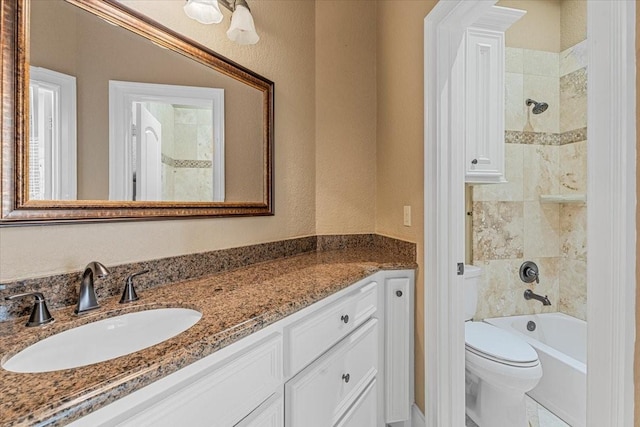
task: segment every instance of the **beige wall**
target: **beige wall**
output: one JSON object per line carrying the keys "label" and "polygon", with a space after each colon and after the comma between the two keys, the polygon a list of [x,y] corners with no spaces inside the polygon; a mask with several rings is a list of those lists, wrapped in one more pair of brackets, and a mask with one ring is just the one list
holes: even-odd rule
{"label": "beige wall", "polygon": [[[527,14],[513,25],[506,33],[506,45],[511,47],[545,51],[552,52],[560,52],[561,42],[560,30],[561,0],[501,0],[496,4],[499,6],[527,10]],[[546,22],[544,29],[537,25],[540,22]]]}
{"label": "beige wall", "polygon": [[561,27],[562,29],[560,37],[560,51],[567,49],[586,39],[587,37],[587,4],[586,0],[560,0],[561,14]]}
{"label": "beige wall", "polygon": [[[423,32],[424,18],[435,5],[437,0],[378,1],[377,54],[377,115],[376,232],[418,243],[418,258],[419,268],[416,282],[415,383],[416,403],[424,412],[424,330],[423,243],[424,224],[423,199],[423,120],[424,110],[423,103],[424,59]],[[403,208],[406,204],[412,206],[412,227],[403,227]]]}
{"label": "beige wall", "polygon": [[[637,338],[640,334],[640,264],[637,260],[640,250],[640,210],[636,204],[636,341],[634,370],[635,388],[635,426],[640,427],[640,339]],[[640,120],[640,65],[637,58],[640,58],[640,33],[639,29],[640,23],[640,4],[636,1],[636,112],[637,116],[636,121],[636,128]],[[636,169],[640,165],[640,132],[636,129]],[[637,201],[640,201],[640,173],[636,170],[636,189],[638,193]]]}
{"label": "beige wall", "polygon": [[349,233],[369,233],[375,230],[376,155],[376,8],[366,1],[333,1],[316,1],[316,230],[318,234]]}
{"label": "beige wall", "polygon": [[[315,6],[313,1],[286,1],[255,2],[251,5],[262,40],[255,46],[238,46],[227,39],[225,32],[228,27],[229,15],[225,9],[225,23],[217,26],[200,25],[182,13],[183,0],[167,0],[160,2],[137,0],[129,3],[169,27],[203,44],[275,82],[276,98],[275,123],[275,217],[266,217],[157,221],[0,228],[0,282],[78,270],[94,259],[108,264],[117,264],[310,235],[315,234]],[[165,8],[174,11],[167,15]]]}

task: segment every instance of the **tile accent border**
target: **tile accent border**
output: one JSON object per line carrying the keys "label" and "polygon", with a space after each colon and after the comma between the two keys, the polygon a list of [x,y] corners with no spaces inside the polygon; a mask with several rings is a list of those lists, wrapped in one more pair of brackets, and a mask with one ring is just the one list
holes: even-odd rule
{"label": "tile accent border", "polygon": [[162,153],[161,158],[161,162],[169,166],[176,168],[212,168],[212,160],[184,160],[174,159]]}
{"label": "tile accent border", "polygon": [[560,133],[530,132],[505,130],[505,142],[513,144],[536,145],[543,145],[560,146],[583,141],[587,139],[587,127],[576,129]]}
{"label": "tile accent border", "polygon": [[561,145],[565,145],[579,142],[587,140],[587,127],[583,127],[583,128],[571,130],[572,131],[567,131],[561,134]]}
{"label": "tile accent border", "polygon": [[[115,296],[122,292],[126,278],[129,274],[148,269],[148,273],[135,278],[136,289],[141,291],[155,287],[240,268],[253,264],[314,252],[360,248],[367,249],[380,248],[387,251],[392,251],[402,258],[410,262],[416,263],[416,244],[376,234],[356,234],[354,235],[329,235],[304,237],[239,247],[118,265],[108,266],[110,273],[106,278],[97,279],[96,290],[99,299]],[[41,292],[45,295],[48,307],[52,310],[75,305],[82,271],[38,278],[32,278],[0,284],[0,322],[28,315],[33,303],[27,299],[9,303],[4,301],[5,296],[25,292]]]}

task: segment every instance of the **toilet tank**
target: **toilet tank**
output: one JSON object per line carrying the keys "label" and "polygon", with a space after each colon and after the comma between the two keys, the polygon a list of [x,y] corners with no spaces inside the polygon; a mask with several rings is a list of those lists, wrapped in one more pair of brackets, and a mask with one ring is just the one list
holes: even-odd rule
{"label": "toilet tank", "polygon": [[465,265],[464,274],[464,320],[471,320],[476,313],[478,296],[478,288],[480,277],[482,273],[482,269],[479,267],[471,265]]}

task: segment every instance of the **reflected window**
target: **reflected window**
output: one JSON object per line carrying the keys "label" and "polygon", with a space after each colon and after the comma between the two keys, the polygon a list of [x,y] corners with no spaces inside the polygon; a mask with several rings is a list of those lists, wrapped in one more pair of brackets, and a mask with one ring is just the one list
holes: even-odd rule
{"label": "reflected window", "polygon": [[75,77],[40,67],[30,67],[29,99],[30,104],[29,119],[29,148],[28,152],[29,170],[29,200],[75,200],[77,192],[76,137],[76,81]]}

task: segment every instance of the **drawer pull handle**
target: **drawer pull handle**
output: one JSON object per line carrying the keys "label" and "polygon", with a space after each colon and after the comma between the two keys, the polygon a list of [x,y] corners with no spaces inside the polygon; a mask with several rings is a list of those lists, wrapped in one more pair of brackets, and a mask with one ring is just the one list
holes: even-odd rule
{"label": "drawer pull handle", "polygon": [[350,379],[350,374],[347,373],[342,375],[342,379],[343,379],[345,383],[349,383]]}
{"label": "drawer pull handle", "polygon": [[397,297],[402,297],[403,293],[401,290],[397,290],[396,293]]}
{"label": "drawer pull handle", "polygon": [[478,164],[478,160],[476,159],[474,159],[470,162],[474,165]]}
{"label": "drawer pull handle", "polygon": [[342,315],[341,317],[341,321],[343,321],[346,325],[349,321],[349,316],[347,315]]}

